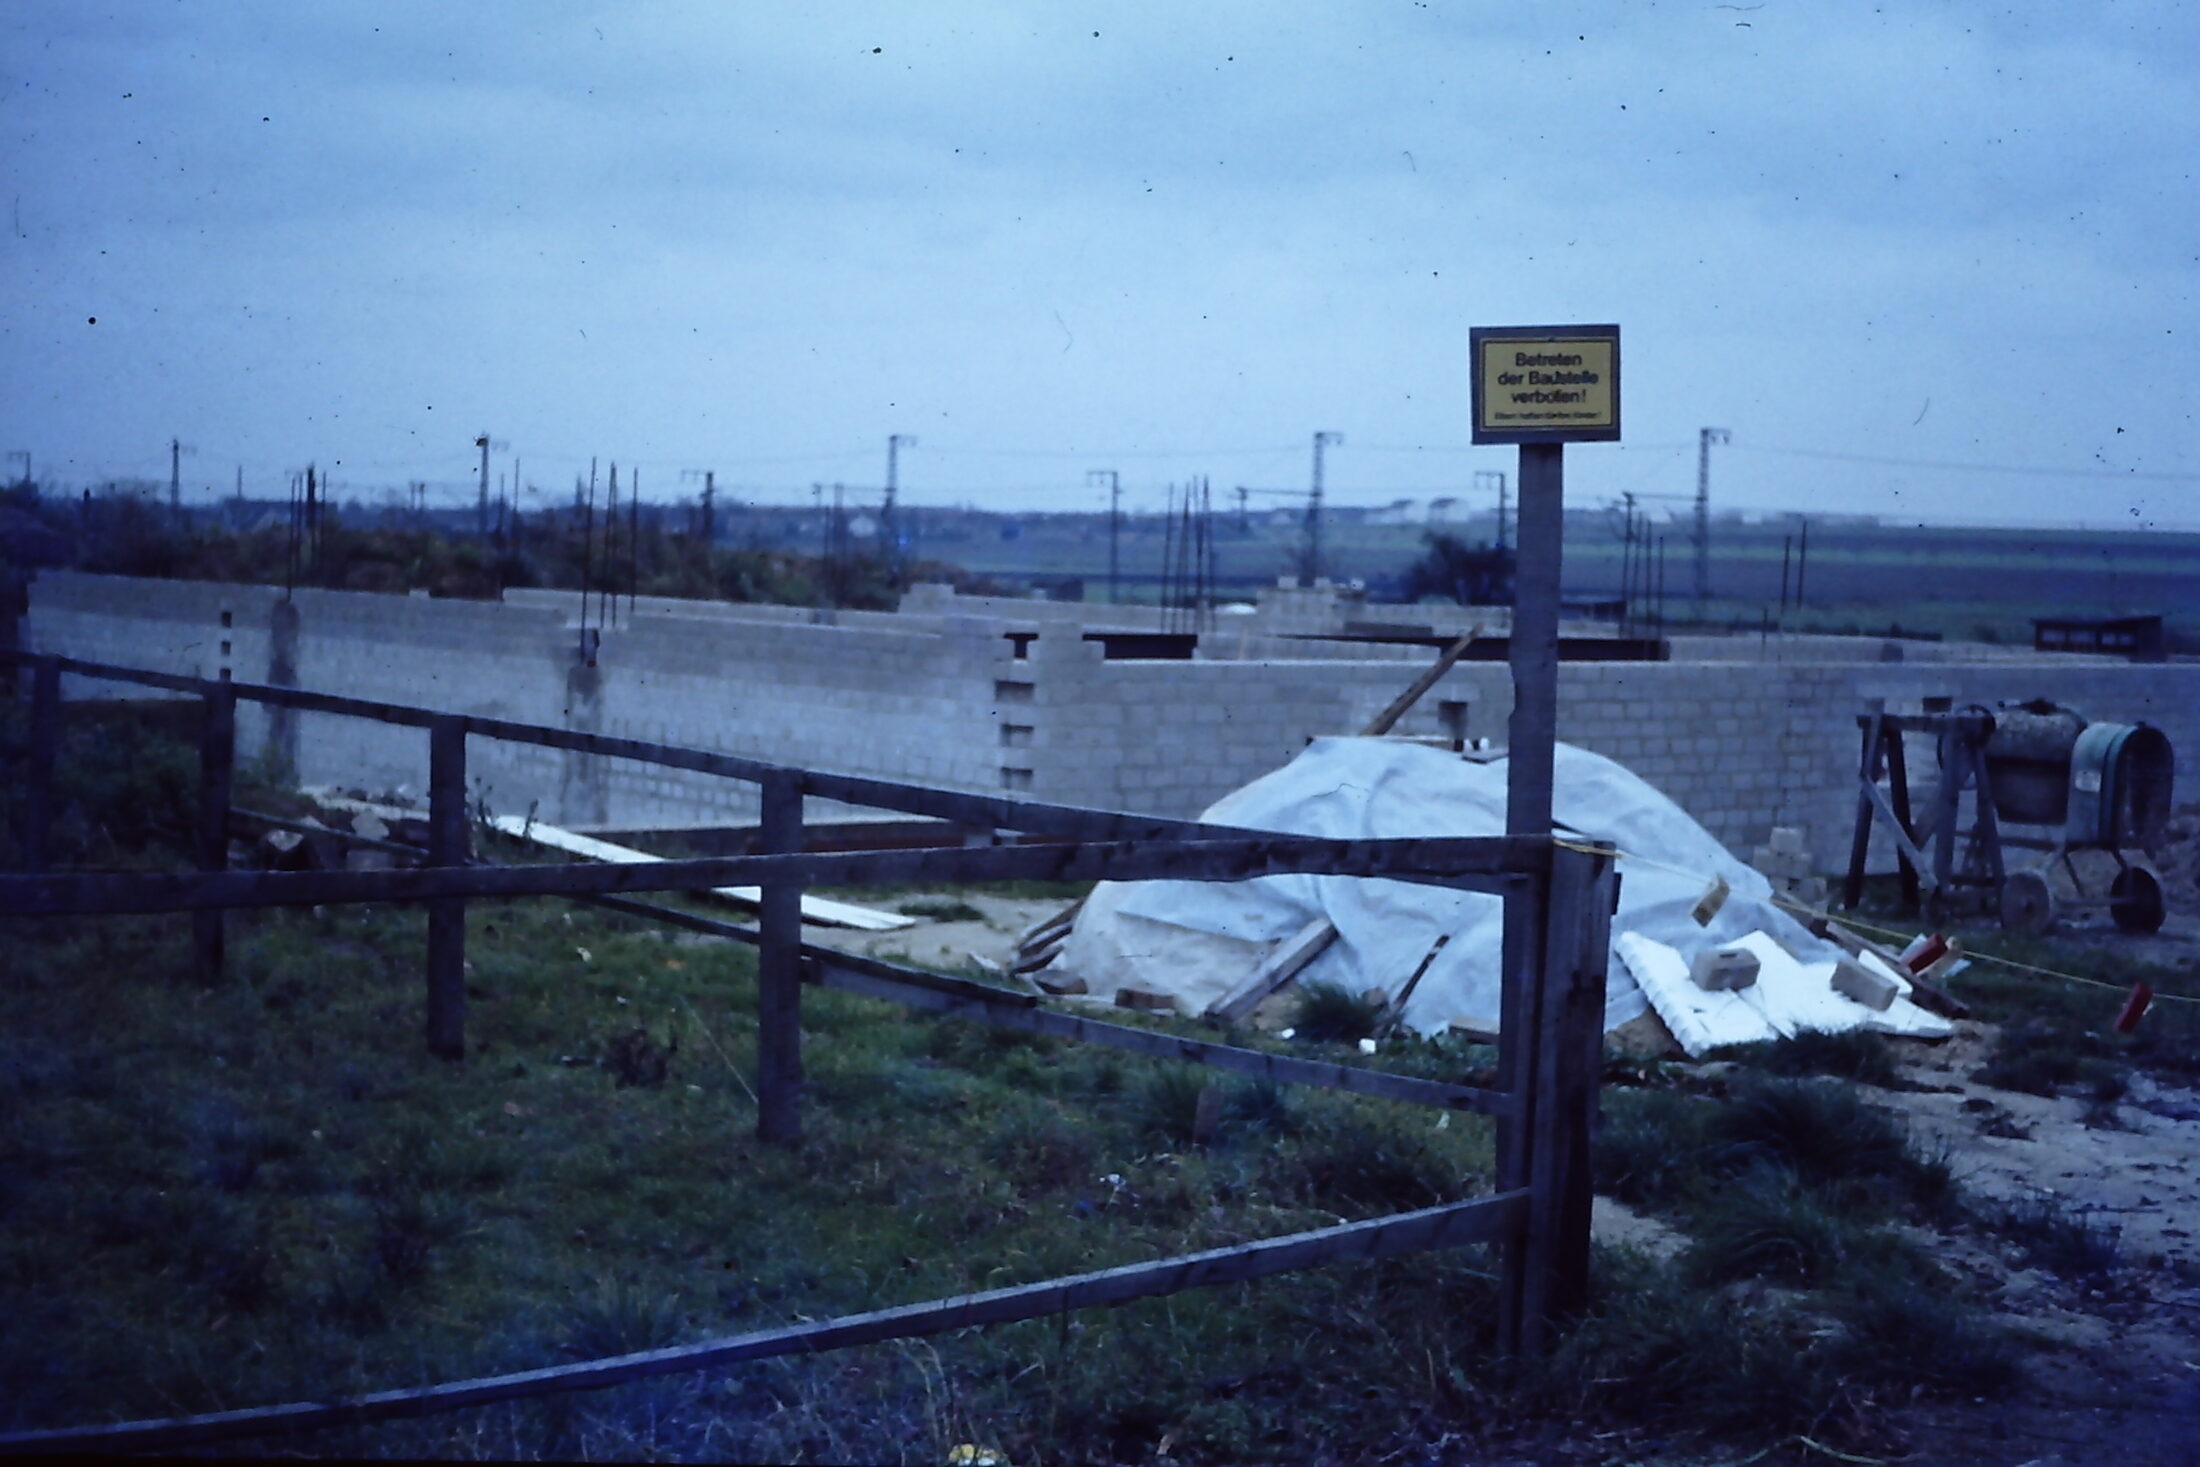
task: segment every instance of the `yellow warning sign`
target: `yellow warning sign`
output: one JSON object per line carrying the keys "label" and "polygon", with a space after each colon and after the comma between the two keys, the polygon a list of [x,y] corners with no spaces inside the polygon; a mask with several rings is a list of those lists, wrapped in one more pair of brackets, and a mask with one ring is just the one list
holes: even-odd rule
{"label": "yellow warning sign", "polygon": [[1615,441],[1620,437],[1619,334],[1617,325],[1596,326],[1475,328],[1470,331],[1474,443],[1541,443],[1575,441]]}

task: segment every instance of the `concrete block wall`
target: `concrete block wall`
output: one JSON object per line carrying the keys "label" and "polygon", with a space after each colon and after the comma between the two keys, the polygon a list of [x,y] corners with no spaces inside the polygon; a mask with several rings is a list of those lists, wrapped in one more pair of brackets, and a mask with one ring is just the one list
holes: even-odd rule
{"label": "concrete block wall", "polygon": [[[299,627],[294,684],[305,689],[552,726],[567,726],[568,678],[576,644],[560,613],[549,609],[484,602],[304,589],[293,596]],[[428,733],[334,715],[306,714],[298,719],[296,770],[300,782],[425,795]],[[554,795],[563,767],[560,752],[475,738],[469,741],[468,774],[472,791],[502,809],[507,796],[526,790],[545,819],[555,819]]]}
{"label": "concrete block wall", "polygon": [[[986,624],[960,634],[755,623],[700,633],[695,623],[646,615],[604,637],[598,664],[603,673],[601,731],[607,734],[732,752],[775,762],[985,791],[1002,788],[992,690],[1011,665],[1011,647]],[[609,761],[607,816],[612,823],[679,824],[750,820],[757,809],[752,785],[621,761]],[[810,812],[823,819],[833,812],[821,801]]]}
{"label": "concrete block wall", "polygon": [[[273,624],[284,596],[275,588],[48,573],[35,580],[23,632],[25,648],[199,677],[270,681],[367,699],[732,752],[773,761],[980,790],[1030,787],[1028,721],[1010,749],[994,706],[997,689],[1025,678],[999,623],[965,616],[910,619],[871,613],[860,626],[814,624],[805,608],[764,608],[806,618],[693,615],[694,602],[632,615],[602,634],[593,668],[580,662],[576,597],[527,592],[503,604],[301,589],[289,603],[297,623],[287,678],[275,676]],[[754,819],[755,789],[737,781],[477,737],[469,743],[469,786],[493,807],[572,825],[697,824]],[[427,786],[426,731],[325,714],[290,715],[298,781],[420,795]],[[240,709],[240,757],[255,760],[278,746],[269,713],[250,703]],[[71,678],[64,696],[140,696],[147,690]],[[828,802],[810,802],[817,819],[837,813]]]}
{"label": "concrete block wall", "polygon": [[[778,762],[1183,817],[1296,755],[1310,737],[1358,731],[1427,664],[1427,649],[1378,647],[1352,658],[1312,655],[1108,662],[1074,619],[1024,614],[1061,603],[1004,602],[1015,618],[971,615],[967,597],[908,618],[869,613],[826,626],[809,609],[649,605],[604,634],[593,669],[578,663],[577,599],[519,592],[502,604],[301,590],[292,681],[305,688],[733,752]],[[1856,712],[1872,697],[1909,712],[1933,695],[1963,703],[2050,697],[2101,720],[2155,723],[2190,760],[2200,745],[2200,664],[2135,665],[2099,659],[1994,656],[1971,662],[1806,661],[1561,664],[1559,736],[1618,760],[1673,798],[1734,851],[1745,853],[1778,825],[1802,827],[1819,870],[1844,863],[1855,809]],[[25,647],[185,674],[271,681],[279,590],[46,572],[32,584]],[[470,774],[491,805],[569,824],[693,824],[754,818],[750,786],[586,756],[473,740]],[[425,789],[425,733],[310,714],[299,720],[298,775],[308,783]],[[1510,670],[1498,663],[1455,667],[1396,730],[1405,735],[1440,735],[1445,702],[1468,704],[1468,734],[1504,742],[1511,706]],[[242,711],[239,744],[249,759],[272,742],[265,714]],[[1911,750],[1916,783],[1931,779],[1931,750]],[[67,696],[114,695],[115,686],[71,682]],[[1019,659],[1003,630],[1038,632]],[[1247,648],[1310,648],[1248,634]]]}
{"label": "concrete block wall", "polygon": [[[1999,659],[1979,664],[1565,663],[1560,667],[1559,737],[1622,763],[1673,799],[1732,850],[1745,854],[1779,824],[1803,828],[1815,867],[1831,872],[1845,865],[1854,818],[1859,737],[1854,717],[1868,698],[1885,697],[1891,709],[1916,711],[1927,696],[1951,696],[1959,704],[2051,696],[2103,721],[2155,723],[2181,749],[2200,750],[2200,665],[2072,665],[2061,659],[2020,666]],[[1059,653],[1035,658],[1033,790],[1047,799],[1189,817],[1225,793],[1296,755],[1309,737],[1357,731],[1404,686],[1411,668],[1396,662],[1277,661],[1115,662]],[[1507,667],[1470,663],[1450,672],[1395,731],[1408,735],[1439,735],[1442,702],[1469,703],[1468,733],[1504,743],[1513,697]],[[1911,750],[1913,781],[1931,779],[1931,749]],[[1875,869],[1892,869],[1884,841],[1874,845]]]}
{"label": "concrete block wall", "polygon": [[[1103,661],[1095,644],[1043,638],[1032,647],[1032,791],[1038,798],[1189,818],[1222,795],[1297,756],[1309,738],[1357,732],[1396,697],[1427,659],[1346,662],[1313,660]],[[1402,735],[1440,734],[1440,704],[1456,700],[1470,704],[1468,735],[1501,738],[1511,704],[1509,674],[1501,665],[1477,664],[1453,668],[1394,731]]]}

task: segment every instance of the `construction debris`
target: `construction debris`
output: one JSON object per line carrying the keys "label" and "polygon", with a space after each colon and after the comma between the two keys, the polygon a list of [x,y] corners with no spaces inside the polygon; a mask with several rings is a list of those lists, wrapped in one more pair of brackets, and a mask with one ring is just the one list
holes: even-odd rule
{"label": "construction debris", "polygon": [[1328,948],[1338,935],[1336,927],[1325,915],[1312,920],[1295,934],[1281,942],[1242,983],[1207,1008],[1206,1017],[1236,1022],[1252,1012],[1260,1002],[1289,982]]}
{"label": "construction debris", "polygon": [[[517,815],[490,815],[484,823],[501,834],[585,859],[614,864],[645,864],[661,862],[666,858]],[[815,925],[846,927],[869,931],[894,931],[918,925],[915,918],[804,894],[801,900],[802,921]],[[419,821],[419,813],[335,794],[325,790],[307,790],[322,808],[350,813],[354,835],[376,840],[386,839],[393,823]],[[756,887],[712,887],[708,894],[749,907],[759,904],[762,892]],[[390,863],[389,853],[354,848],[347,859],[355,863],[363,856],[377,856],[385,867]]]}
{"label": "construction debris", "polygon": [[1867,966],[1853,958],[1844,957],[1836,963],[1830,985],[1838,993],[1877,1012],[1885,1012],[1901,994],[1901,987],[1897,979],[1880,970]]}
{"label": "construction debris", "polygon": [[[614,864],[644,864],[660,862],[666,858],[515,815],[491,815],[485,822],[499,833],[587,859]],[[902,915],[806,895],[801,898],[801,913],[804,923],[852,928],[869,931],[890,931],[915,926],[917,919]],[[711,894],[753,908],[761,899],[760,887],[722,887],[711,889]]]}
{"label": "construction debris", "polygon": [[1690,961],[1690,977],[1697,987],[1706,991],[1734,991],[1750,987],[1757,982],[1761,965],[1757,956],[1746,948],[1731,946],[1699,950]]}

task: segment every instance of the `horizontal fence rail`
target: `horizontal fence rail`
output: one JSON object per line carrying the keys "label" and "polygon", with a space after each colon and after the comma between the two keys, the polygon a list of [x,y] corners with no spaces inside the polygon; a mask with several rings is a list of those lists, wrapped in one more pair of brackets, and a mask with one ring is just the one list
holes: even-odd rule
{"label": "horizontal fence rail", "polygon": [[[980,827],[1094,840],[1249,837],[1273,832],[948,789],[787,765],[713,751],[471,715],[455,714],[274,685],[228,682],[236,698],[273,707],[351,717],[426,729],[442,719],[457,719],[469,733],[505,741],[635,761],[754,783],[798,776],[805,796],[937,818]],[[202,697],[221,682],[43,654],[35,661],[81,677],[138,684]],[[35,654],[0,652],[0,661],[23,661]]]}
{"label": "horizontal fence rail", "polygon": [[1550,853],[1549,842],[1510,837],[1353,840],[1268,835],[1254,840],[1089,842],[1075,845],[928,848],[892,851],[714,857],[633,865],[573,864],[444,867],[378,871],[80,874],[0,877],[0,911],[77,915],[167,912],[225,908],[689,890],[735,885],[833,886],[1031,879],[1058,881],[1163,879],[1233,881],[1283,874],[1382,876],[1420,884],[1499,891]]}
{"label": "horizontal fence rail", "polygon": [[193,1446],[283,1432],[374,1423],[569,1391],[586,1390],[744,1362],[1023,1320],[1265,1277],[1327,1263],[1373,1259],[1502,1239],[1519,1229],[1528,1194],[1516,1191],[1386,1217],[1011,1287],[562,1366],[329,1401],[303,1402],[186,1417],[0,1435],[0,1452],[138,1452]]}
{"label": "horizontal fence rail", "polygon": [[[1497,1195],[1384,1218],[1035,1283],[613,1358],[423,1388],[174,1419],[0,1436],[0,1452],[141,1451],[425,1414],[734,1363],[1115,1304],[1326,1263],[1485,1242],[1501,1248],[1499,1330],[1506,1349],[1544,1347],[1554,1320],[1580,1306],[1587,1281],[1590,1122],[1595,1114],[1609,921],[1618,893],[1611,852],[1553,844],[1546,833],[1345,841],[1071,806],[802,768],[711,751],[273,686],[209,680],[46,655],[0,653],[0,665],[29,662],[33,673],[26,874],[0,876],[0,914],[191,913],[200,975],[219,977],[226,909],[401,901],[427,904],[426,1037],[429,1050],[455,1063],[464,1059],[466,902],[555,895],[757,946],[757,1135],[778,1144],[801,1138],[801,990],[808,984],[894,1002],[913,1009],[1272,1080],[1485,1115],[1496,1119]],[[1497,1088],[1487,1089],[1284,1055],[1050,1008],[1031,994],[802,942],[800,896],[806,887],[951,883],[1013,879],[1238,881],[1287,874],[1380,878],[1504,897],[1507,930]],[[760,787],[759,854],[634,864],[495,865],[472,855],[465,782],[468,735],[691,771]],[[49,872],[44,867],[63,673],[184,693],[203,701],[195,873]],[[233,809],[234,711],[237,702],[414,727],[427,734],[430,793],[426,849]],[[1040,842],[805,854],[805,798],[931,817],[969,828],[1044,837]],[[231,815],[418,859],[422,864],[381,870],[228,871]],[[633,893],[698,892],[735,885],[760,889],[758,921],[746,927],[636,898]]]}

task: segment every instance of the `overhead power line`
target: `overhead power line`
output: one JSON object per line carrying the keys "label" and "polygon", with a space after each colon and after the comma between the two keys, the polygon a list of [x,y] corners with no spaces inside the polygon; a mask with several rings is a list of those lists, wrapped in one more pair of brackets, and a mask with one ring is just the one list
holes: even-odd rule
{"label": "overhead power line", "polygon": [[1884,466],[1980,473],[1996,473],[2055,478],[2089,478],[2120,481],[2181,482],[2200,482],[2200,472],[2157,472],[2086,469],[1948,461],[1923,460],[1786,447],[1735,441],[1732,448],[1780,455]]}

